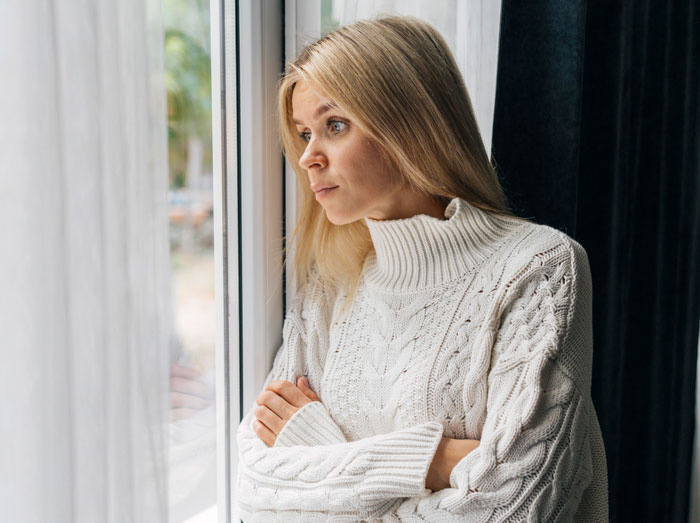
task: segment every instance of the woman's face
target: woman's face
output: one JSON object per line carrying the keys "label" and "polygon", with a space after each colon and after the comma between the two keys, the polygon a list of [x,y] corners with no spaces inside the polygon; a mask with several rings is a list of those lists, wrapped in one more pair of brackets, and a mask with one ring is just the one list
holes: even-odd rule
{"label": "woman's face", "polygon": [[[410,191],[395,180],[399,178],[378,150],[356,124],[328,98],[322,93],[314,92],[304,81],[298,81],[294,87],[292,96],[293,118],[298,132],[306,143],[306,148],[299,160],[299,165],[307,171],[310,185],[330,221],[337,225],[350,223],[366,216],[379,220],[403,218],[426,211],[426,198]],[[323,190],[324,187],[333,187],[329,190]]]}

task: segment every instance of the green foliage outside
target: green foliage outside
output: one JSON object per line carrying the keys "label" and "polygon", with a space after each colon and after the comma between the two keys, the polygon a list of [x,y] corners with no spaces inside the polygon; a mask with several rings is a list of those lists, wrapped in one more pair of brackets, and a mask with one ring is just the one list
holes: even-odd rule
{"label": "green foliage outside", "polygon": [[179,188],[186,185],[187,175],[188,141],[194,137],[202,142],[204,152],[202,172],[211,172],[211,75],[209,33],[209,2],[200,0],[164,0],[163,7],[165,26],[165,80],[167,92],[170,188]]}

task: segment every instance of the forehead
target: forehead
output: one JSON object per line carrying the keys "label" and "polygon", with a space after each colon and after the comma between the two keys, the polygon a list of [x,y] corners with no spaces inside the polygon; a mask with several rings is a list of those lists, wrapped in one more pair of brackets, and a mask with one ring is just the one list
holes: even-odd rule
{"label": "forehead", "polygon": [[318,89],[315,89],[305,82],[301,80],[295,84],[292,93],[292,99],[293,121],[297,124],[318,118],[322,114],[328,110],[333,109],[338,109],[337,104]]}

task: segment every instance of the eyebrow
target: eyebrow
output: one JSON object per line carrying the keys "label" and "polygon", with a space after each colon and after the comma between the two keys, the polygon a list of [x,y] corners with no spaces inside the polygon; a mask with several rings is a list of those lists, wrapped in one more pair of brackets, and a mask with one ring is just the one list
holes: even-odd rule
{"label": "eyebrow", "polygon": [[[327,102],[319,107],[316,111],[313,118],[317,118],[324,113],[332,109],[338,108],[338,106],[333,102]],[[301,123],[294,118],[293,117],[293,121],[296,125],[300,125]]]}

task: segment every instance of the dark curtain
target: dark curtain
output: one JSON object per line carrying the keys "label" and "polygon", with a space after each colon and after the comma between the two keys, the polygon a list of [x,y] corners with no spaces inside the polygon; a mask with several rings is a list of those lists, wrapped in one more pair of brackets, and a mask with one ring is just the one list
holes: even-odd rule
{"label": "dark curtain", "polygon": [[492,157],[515,212],[566,232],[582,244],[588,253],[594,286],[594,340],[593,399],[601,424],[607,454],[611,522],[688,522],[694,425],[700,298],[700,5],[696,0],[668,1],[503,0]]}

